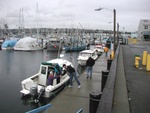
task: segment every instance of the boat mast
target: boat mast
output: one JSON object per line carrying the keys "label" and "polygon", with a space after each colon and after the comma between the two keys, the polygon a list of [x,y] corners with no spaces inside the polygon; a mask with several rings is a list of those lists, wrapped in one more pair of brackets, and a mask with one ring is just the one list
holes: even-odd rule
{"label": "boat mast", "polygon": [[3,27],[4,23],[4,19],[2,18],[1,18],[1,36],[4,37],[4,25]]}
{"label": "boat mast", "polygon": [[36,21],[37,33],[37,38],[39,38],[39,12],[38,7],[38,3],[36,3]]}
{"label": "boat mast", "polygon": [[21,13],[21,8],[19,11],[19,20],[18,33],[20,37],[20,29],[21,17],[20,19]]}
{"label": "boat mast", "polygon": [[84,43],[83,42],[84,34],[84,30],[82,25],[81,24],[80,22],[79,25],[80,25],[82,30],[81,31],[81,36],[80,34],[81,37],[80,42],[81,40],[81,44],[86,44]]}
{"label": "boat mast", "polygon": [[18,33],[21,38],[25,36],[24,22],[23,9],[22,7],[19,11],[19,29]]}

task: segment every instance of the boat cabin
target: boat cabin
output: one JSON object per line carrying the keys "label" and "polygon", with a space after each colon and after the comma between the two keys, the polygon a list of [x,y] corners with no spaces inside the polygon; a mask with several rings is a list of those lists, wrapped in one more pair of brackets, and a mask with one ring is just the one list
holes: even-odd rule
{"label": "boat cabin", "polygon": [[[39,71],[40,74],[38,80],[38,84],[44,86],[50,85],[48,83],[48,78],[51,71],[54,72],[54,77],[58,76],[57,75],[56,73],[59,71],[57,70],[61,71],[62,70],[62,66],[61,68],[58,64],[46,63],[48,62],[43,62],[40,68],[40,73]],[[54,86],[58,83],[57,82],[56,83],[57,79],[54,79],[53,82],[52,86]],[[56,64],[57,65],[59,69],[56,68]]]}

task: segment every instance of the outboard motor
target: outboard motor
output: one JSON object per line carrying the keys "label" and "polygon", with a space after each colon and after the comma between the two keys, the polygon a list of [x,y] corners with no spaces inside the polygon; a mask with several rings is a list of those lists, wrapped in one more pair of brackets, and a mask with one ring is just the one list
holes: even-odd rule
{"label": "outboard motor", "polygon": [[38,90],[37,85],[33,85],[30,87],[30,91],[31,97],[33,100],[37,98],[38,94]]}
{"label": "outboard motor", "polygon": [[39,92],[39,94],[37,98],[36,100],[35,98],[35,103],[39,102],[39,101],[41,98],[41,96],[42,98],[45,92],[45,88],[43,87],[42,87]]}

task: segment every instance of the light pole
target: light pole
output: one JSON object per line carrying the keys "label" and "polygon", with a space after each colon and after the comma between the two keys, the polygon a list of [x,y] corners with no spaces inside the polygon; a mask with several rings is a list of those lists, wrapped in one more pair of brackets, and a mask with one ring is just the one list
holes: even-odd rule
{"label": "light pole", "polygon": [[119,23],[117,23],[117,47],[119,43]]}
{"label": "light pole", "polygon": [[95,11],[101,11],[99,10],[105,9],[113,12],[114,18],[114,30],[113,28],[114,36],[114,42],[113,49],[115,53],[117,45],[116,40],[116,10],[115,9],[111,10],[107,8],[97,8],[99,9],[95,9]]}

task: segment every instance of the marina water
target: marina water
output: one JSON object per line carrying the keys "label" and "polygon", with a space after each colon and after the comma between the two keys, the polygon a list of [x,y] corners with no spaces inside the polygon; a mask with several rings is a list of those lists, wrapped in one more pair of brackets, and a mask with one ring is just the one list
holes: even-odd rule
{"label": "marina water", "polygon": [[[58,57],[58,53],[56,52],[48,52],[44,50],[38,51],[27,52],[10,50],[4,51],[6,50],[1,50],[0,53],[0,88],[1,92],[0,95],[1,99],[0,104],[0,113],[23,113],[30,110],[34,109],[42,105],[41,104],[41,103],[36,104],[30,101],[32,100],[28,99],[22,99],[22,96],[20,92],[21,88],[21,81],[37,73],[39,70],[41,62],[48,60],[54,59]],[[63,51],[60,53],[64,54],[64,59],[71,61],[75,67],[78,71],[79,75],[85,69],[84,67],[80,67],[77,63],[77,58],[79,54],[79,52],[75,52],[67,53]],[[45,101],[47,102],[42,104],[45,104],[51,101]]]}

